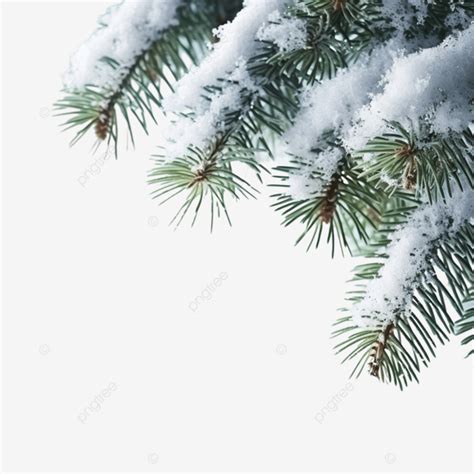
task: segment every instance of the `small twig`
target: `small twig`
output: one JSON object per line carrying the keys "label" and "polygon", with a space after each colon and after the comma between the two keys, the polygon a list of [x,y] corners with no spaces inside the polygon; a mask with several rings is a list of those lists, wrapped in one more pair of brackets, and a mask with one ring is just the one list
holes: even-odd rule
{"label": "small twig", "polygon": [[381,334],[379,339],[375,345],[370,356],[369,365],[369,371],[370,375],[380,378],[379,373],[381,362],[385,353],[385,349],[387,344],[387,341],[393,332],[395,327],[394,323],[389,323],[385,328]]}

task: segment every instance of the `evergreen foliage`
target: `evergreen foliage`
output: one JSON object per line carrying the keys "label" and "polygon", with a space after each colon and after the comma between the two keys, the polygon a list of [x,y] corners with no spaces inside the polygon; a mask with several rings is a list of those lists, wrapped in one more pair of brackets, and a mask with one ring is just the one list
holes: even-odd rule
{"label": "evergreen foliage", "polygon": [[[176,226],[189,216],[192,224],[203,211],[211,215],[211,228],[220,216],[231,222],[226,205],[229,199],[256,197],[259,187],[238,174],[242,165],[252,171],[260,184],[268,174],[276,211],[282,213],[284,226],[299,225],[303,228],[298,242],[305,241],[308,251],[328,242],[334,255],[338,250],[367,258],[365,263],[356,267],[343,316],[335,323],[336,351],[353,364],[352,374],[357,377],[366,369],[373,376],[402,388],[419,378],[419,372],[436,354],[436,346],[445,343],[453,333],[463,335],[463,345],[473,341],[473,154],[474,0],[254,0],[221,2],[213,0],[166,0],[175,15],[145,40],[114,84],[66,84],[63,98],[56,105],[67,129],[75,129],[74,143],[89,132],[116,149],[123,123],[132,143],[136,124],[146,133],[154,133],[150,123],[160,122],[168,139],[155,156],[148,180],[159,202],[177,201]],[[114,55],[98,58],[112,73],[123,66],[111,44]],[[111,14],[100,22],[98,31],[112,27]],[[72,60],[72,72],[82,68]]]}

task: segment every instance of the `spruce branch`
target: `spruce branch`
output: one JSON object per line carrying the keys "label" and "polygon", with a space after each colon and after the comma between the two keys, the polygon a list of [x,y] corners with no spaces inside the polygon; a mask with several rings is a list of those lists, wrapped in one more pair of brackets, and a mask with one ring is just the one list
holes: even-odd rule
{"label": "spruce branch", "polygon": [[[399,223],[393,220],[383,223],[385,237],[374,241],[369,263],[358,266],[354,271],[353,288],[347,298],[352,308],[342,310],[350,314],[336,321],[334,337],[345,338],[335,346],[336,352],[346,354],[343,362],[351,360],[356,363],[351,375],[358,377],[367,365],[370,373],[383,381],[393,382],[402,389],[412,380],[418,381],[418,373],[435,355],[436,345],[447,342],[454,327],[452,313],[462,316],[464,312],[462,300],[472,283],[474,256],[474,230],[472,224],[463,220],[463,224],[455,224],[456,217],[445,214],[439,225],[442,230],[434,240],[427,240],[424,249],[410,249],[410,259],[417,259],[417,271],[398,287],[398,281],[404,278],[403,274],[381,273],[387,270],[387,263],[396,258],[405,263],[403,254],[397,255],[392,245],[391,255],[386,253],[387,243],[393,236],[394,232],[399,231],[398,238],[403,239],[403,222],[405,218],[400,214]],[[394,278],[394,283],[386,283],[404,294],[375,294],[380,278]],[[410,240],[399,240],[401,248],[410,244]],[[458,198],[453,198],[452,204],[461,203]]]}
{"label": "spruce branch", "polygon": [[149,173],[149,183],[156,187],[152,194],[153,198],[158,198],[163,203],[177,196],[184,195],[184,201],[172,221],[177,226],[182,222],[188,212],[193,211],[192,226],[196,221],[199,211],[206,202],[209,207],[211,219],[210,226],[212,231],[216,217],[225,216],[230,225],[230,217],[227,211],[226,202],[228,196],[234,199],[247,198],[254,198],[257,189],[246,180],[240,177],[234,170],[236,163],[243,164],[253,169],[258,176],[267,170],[252,158],[256,150],[234,144],[229,148],[229,140],[233,139],[223,135],[205,150],[197,148],[191,148],[186,156],[169,161],[162,156],[157,156],[155,161],[156,167]]}
{"label": "spruce branch", "polygon": [[415,191],[416,196],[428,195],[432,201],[442,197],[451,196],[454,189],[464,186],[473,187],[474,182],[473,165],[473,154],[474,136],[469,128],[460,134],[453,133],[448,137],[439,137],[429,133],[409,131],[397,122],[390,122],[386,133],[369,141],[367,145],[355,154],[359,162],[360,174],[378,187],[382,186],[390,190],[401,188],[411,191]]}
{"label": "spruce branch", "polygon": [[[312,247],[318,248],[325,233],[327,242],[331,244],[332,254],[334,256],[337,242],[342,254],[346,248],[351,254],[369,242],[371,234],[377,228],[386,199],[386,195],[372,186],[354,172],[354,162],[348,154],[340,161],[336,170],[323,186],[321,191],[306,199],[300,199],[285,192],[289,187],[287,183],[294,172],[298,173],[300,169],[300,163],[298,159],[293,160],[291,166],[279,166],[275,168],[275,178],[281,182],[272,185],[282,190],[272,195],[276,201],[273,205],[274,209],[283,213],[285,226],[298,222],[304,225],[304,229],[297,241],[297,244],[307,237],[309,238],[308,249]],[[316,180],[322,177],[315,171],[311,179]],[[315,152],[315,160],[319,159]]]}
{"label": "spruce branch", "polygon": [[[121,115],[126,125],[132,144],[134,143],[133,121],[137,122],[146,134],[148,131],[148,117],[156,124],[156,108],[160,107],[165,91],[173,88],[173,83],[189,70],[189,64],[197,64],[202,57],[207,43],[210,39],[213,25],[210,21],[212,17],[208,7],[201,2],[192,2],[179,6],[176,13],[177,21],[163,31],[159,31],[156,38],[144,51],[137,55],[119,83],[113,87],[88,84],[82,88],[64,89],[64,97],[55,104],[56,116],[66,117],[63,126],[64,130],[79,129],[70,144],[76,144],[89,130],[93,130],[99,142],[106,141],[113,144],[117,154],[117,144],[119,136],[119,115]],[[118,70],[122,65],[112,58],[105,56],[99,60],[112,71]],[[107,28],[108,24],[103,24],[100,28]]]}
{"label": "spruce branch", "polygon": [[[342,318],[336,323],[337,351],[354,364],[352,375],[359,376],[366,367],[374,377],[403,389],[411,381],[418,381],[419,372],[436,355],[436,346],[445,343],[453,332],[463,335],[462,344],[473,342],[472,292],[474,249],[472,194],[474,187],[473,165],[472,92],[473,62],[468,60],[474,47],[474,0],[434,0],[427,2],[364,0],[248,0],[169,0],[151,17],[159,27],[151,36],[129,15],[133,33],[126,39],[141,45],[130,58],[104,54],[90,70],[82,70],[75,82],[83,85],[67,90],[56,111],[66,119],[65,128],[77,130],[73,143],[88,133],[116,147],[123,121],[133,144],[136,125],[148,134],[150,121],[157,122],[168,141],[158,152],[148,179],[160,204],[176,198],[182,201],[172,222],[178,225],[190,216],[192,225],[207,206],[212,228],[219,215],[230,221],[228,201],[255,196],[258,188],[241,173],[243,167],[249,168],[259,184],[267,170],[261,158],[276,159],[272,179],[274,209],[282,213],[284,226],[299,224],[303,228],[297,242],[308,241],[308,250],[326,241],[335,255],[336,247],[367,259],[354,270],[353,288],[348,294],[349,307],[342,310]],[[123,2],[142,21],[158,3],[146,0],[139,3]],[[209,53],[204,53],[212,28],[217,26]],[[107,28],[114,17],[104,18],[101,28]],[[115,38],[105,48],[114,51]],[[163,120],[156,115],[158,109],[165,113]],[[112,86],[103,77],[113,77]]]}
{"label": "spruce branch", "polygon": [[457,335],[468,333],[468,335],[463,337],[461,341],[461,345],[468,345],[470,349],[466,357],[470,356],[474,354],[474,350],[472,347],[472,343],[474,340],[474,286],[471,286],[468,291],[467,295],[463,302],[463,313],[461,318],[455,322],[454,333]]}
{"label": "spruce branch", "polygon": [[[351,29],[346,17],[338,17],[335,12],[327,12],[318,8],[312,9],[307,5],[304,11],[297,7],[289,8],[275,21],[275,25],[289,18],[304,18],[306,22],[306,40],[303,46],[289,52],[282,52],[274,42],[264,38],[254,42],[255,52],[244,65],[237,66],[244,67],[250,81],[255,87],[242,86],[239,92],[239,104],[226,107],[221,111],[220,126],[216,136],[208,137],[204,146],[199,148],[214,154],[213,143],[221,143],[214,158],[218,162],[220,153],[233,153],[233,147],[246,147],[251,150],[265,150],[270,157],[274,154],[268,142],[271,137],[283,134],[298,110],[298,96],[301,86],[332,77],[338,69],[347,66],[344,57],[354,53],[353,40],[362,29],[363,21]],[[230,79],[218,77],[217,84],[204,87],[203,95],[211,105],[215,97],[221,97],[229,86],[237,87],[230,74]],[[344,29],[345,33],[337,44],[329,41]],[[198,124],[201,118],[192,111],[185,114]],[[200,156],[204,163],[210,162],[205,152]],[[256,159],[253,163],[255,170],[261,169]],[[251,158],[246,155],[244,163],[248,164]],[[196,144],[189,144],[189,150],[196,148]],[[357,48],[361,47],[361,43],[357,43]],[[180,156],[179,161],[186,158]],[[170,170],[166,166],[163,171]],[[159,186],[156,193],[160,193]],[[362,227],[356,231],[361,232]],[[234,153],[238,157],[240,153]]]}

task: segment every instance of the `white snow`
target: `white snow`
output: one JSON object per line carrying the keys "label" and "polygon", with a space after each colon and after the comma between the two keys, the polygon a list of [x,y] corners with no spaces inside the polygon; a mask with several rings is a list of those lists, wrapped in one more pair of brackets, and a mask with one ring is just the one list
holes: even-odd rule
{"label": "white snow", "polygon": [[206,59],[178,82],[175,89],[175,93],[166,99],[164,103],[165,112],[177,112],[190,108],[198,113],[206,108],[206,101],[202,99],[203,88],[217,84],[219,79],[224,78],[235,69],[236,65],[248,60],[255,51],[257,33],[263,24],[268,20],[268,16],[273,12],[284,6],[289,0],[246,0],[243,8],[236,16],[233,21],[221,26],[214,33],[219,39]]}
{"label": "white snow", "polygon": [[[325,133],[335,129],[337,135],[352,126],[352,118],[355,112],[370,101],[372,95],[380,89],[379,82],[384,70],[390,67],[393,61],[393,44],[389,43],[375,51],[372,55],[361,59],[357,64],[347,69],[341,70],[333,79],[324,81],[311,87],[302,94],[301,99],[302,106],[292,126],[282,138],[286,144],[286,151],[301,158],[308,165],[295,178],[291,178],[288,193],[298,199],[302,198],[304,189],[307,198],[313,193],[318,193],[336,169],[338,160],[343,154],[332,151],[317,154],[312,151],[317,148],[327,148],[324,138]],[[290,158],[283,153],[280,158],[285,164]]]}
{"label": "white snow", "polygon": [[427,269],[427,259],[437,239],[447,234],[452,234],[459,230],[461,226],[474,217],[474,191],[470,189],[465,191],[457,190],[446,201],[433,204],[425,204],[413,212],[407,223],[395,231],[391,238],[391,242],[387,249],[387,258],[377,277],[368,282],[363,300],[355,305],[352,310],[352,320],[361,327],[381,327],[394,320],[396,311],[400,311],[402,316],[411,303],[411,298],[417,286],[417,275]]}
{"label": "white snow", "polygon": [[[337,169],[340,161],[343,156],[343,150],[339,148],[328,148],[314,156],[314,160],[299,160],[298,164],[298,168],[291,171],[286,182],[289,187],[284,193],[290,195],[293,199],[298,200],[308,199],[321,193]],[[288,157],[288,165],[292,165],[291,161],[291,157]]]}
{"label": "white snow", "polygon": [[[176,11],[182,0],[142,0],[138,1],[127,0],[111,7],[108,11],[100,20],[101,25],[92,35],[76,52],[71,58],[70,65],[63,78],[66,89],[71,90],[79,90],[91,85],[112,93],[118,89],[122,80],[128,72],[138,56],[150,46],[160,35],[162,31],[176,22]],[[102,60],[106,57],[118,62],[118,67],[112,67]]]}
{"label": "white snow", "polygon": [[166,152],[166,160],[172,160],[177,157],[182,156],[186,153],[190,145],[203,149],[206,145],[207,141],[224,129],[224,111],[233,111],[239,108],[240,104],[241,91],[245,88],[249,91],[257,92],[256,89],[248,74],[245,63],[241,62],[237,66],[235,70],[226,78],[226,82],[221,92],[215,93],[212,98],[208,103],[207,110],[202,111],[200,115],[196,117],[183,115],[173,121],[171,120],[163,124],[164,132],[164,136],[167,137]]}
{"label": "white snow", "polygon": [[298,156],[311,157],[311,149],[318,145],[325,132],[335,129],[342,130],[352,126],[352,115],[369,101],[375,91],[380,90],[379,83],[381,75],[384,69],[390,66],[393,59],[390,47],[383,47],[371,56],[360,60],[357,64],[347,69],[341,70],[333,79],[325,81],[321,84],[317,84],[303,94],[301,98],[302,107],[294,121],[294,125],[288,130],[284,137],[290,151]]}
{"label": "white snow", "polygon": [[461,132],[472,119],[473,109],[467,98],[472,97],[474,70],[474,24],[457,35],[452,35],[439,46],[422,50],[396,59],[392,67],[383,80],[383,90],[374,96],[369,103],[355,113],[352,121],[354,125],[343,132],[344,144],[350,149],[361,149],[369,139],[381,134],[386,129],[386,121],[398,121],[406,127],[416,126],[421,116],[429,115],[434,133],[445,134],[451,131]]}
{"label": "white snow", "polygon": [[[398,29],[394,38],[363,57],[354,65],[302,92],[301,108],[292,125],[281,140],[285,145],[279,165],[296,160],[301,166],[289,175],[287,193],[297,199],[305,199],[321,192],[336,170],[344,149],[328,145],[327,134],[341,139],[345,149],[350,152],[363,148],[369,140],[384,133],[388,121],[396,121],[416,132],[420,119],[429,121],[432,132],[441,135],[464,130],[473,120],[472,98],[474,82],[474,25],[463,11],[454,9],[448,19],[448,25],[466,27],[464,31],[452,34],[439,46],[417,50],[422,43],[417,39],[408,43],[402,34],[414,23],[424,24],[429,0],[396,1],[383,0],[382,16],[389,17]],[[170,118],[164,132],[168,141],[166,153],[168,159],[185,154],[191,145],[202,148],[224,128],[225,112],[241,110],[241,91],[259,94],[259,84],[253,81],[247,69],[248,61],[256,52],[260,41],[271,41],[283,54],[305,47],[307,36],[305,21],[287,15],[283,10],[291,0],[244,0],[244,7],[231,22],[218,28],[214,33],[218,39],[206,59],[178,82],[174,93],[164,101],[164,110]],[[426,260],[433,245],[440,236],[458,231],[461,225],[474,218],[474,191],[457,191],[444,203],[424,204],[412,214],[407,224],[396,230],[387,249],[387,258],[377,277],[368,282],[366,295],[353,309],[353,319],[359,326],[380,327],[393,320],[394,314],[409,307],[419,273],[427,269]],[[101,26],[74,54],[64,78],[65,88],[79,91],[90,84],[113,95],[136,60],[169,26],[176,24],[176,10],[184,0],[128,0],[111,8],[101,20]],[[382,171],[381,179],[391,185],[398,184]],[[110,58],[119,65],[114,69],[103,58]]]}
{"label": "white snow", "polygon": [[[342,139],[342,143],[348,152],[360,149],[372,138],[386,131],[386,121],[397,121],[408,128],[416,127],[420,117],[428,118],[433,132],[440,134],[463,130],[472,120],[472,106],[466,98],[472,97],[474,70],[474,23],[461,33],[452,35],[439,46],[412,52],[418,43],[409,43],[400,35],[361,58],[357,63],[338,73],[335,78],[318,83],[301,94],[302,107],[293,124],[283,137],[287,151],[280,160],[284,165],[295,155],[302,165],[289,179],[289,194],[299,199],[320,192],[337,167],[342,152],[327,145],[325,135],[329,132]],[[204,147],[209,140],[222,130],[225,112],[240,110],[242,90],[257,94],[260,86],[252,81],[247,70],[247,61],[255,54],[260,41],[272,41],[283,54],[305,46],[307,34],[304,19],[289,16],[284,9],[293,0],[244,0],[244,7],[233,20],[214,31],[218,38],[207,58],[176,84],[176,92],[164,100],[164,111],[168,113],[168,124],[163,124],[168,142],[167,154],[170,159],[185,153],[190,145]],[[163,30],[176,22],[176,10],[183,0],[127,0],[110,9],[101,20],[102,25],[74,55],[64,78],[65,86],[72,90],[80,89],[93,84],[111,94],[116,91],[138,56],[158,38]],[[413,13],[420,24],[425,21],[428,1],[420,0],[383,0],[381,13],[399,23],[400,31],[412,24]],[[466,13],[454,7],[449,21],[466,24]],[[105,56],[119,63],[115,69],[103,61]],[[221,86],[222,90],[210,92],[210,88]],[[314,154],[315,149],[325,150]]]}
{"label": "white snow", "polygon": [[415,24],[422,25],[424,24],[428,13],[428,6],[431,0],[410,0],[406,1],[394,0],[382,0],[380,7],[380,16],[383,20],[381,21],[389,21],[396,30],[395,34],[404,34],[407,29]]}
{"label": "white snow", "polygon": [[275,43],[281,53],[288,53],[305,47],[307,39],[306,22],[299,18],[283,17],[277,10],[268,17],[268,24],[263,26],[258,30],[257,35],[258,40]]}
{"label": "white snow", "polygon": [[[289,0],[246,0],[243,8],[231,23],[221,26],[215,33],[219,40],[205,60],[177,83],[174,94],[164,100],[164,109],[170,118],[165,128],[165,135],[168,141],[166,148],[166,157],[170,160],[185,153],[190,145],[203,147],[222,130],[226,112],[238,111],[241,107],[241,93],[244,89],[256,94],[259,88],[251,79],[247,70],[247,61],[255,52],[258,46],[257,31],[278,13],[278,8],[282,8]],[[221,87],[222,91],[207,93],[207,99],[203,96],[206,87]],[[191,114],[187,113],[191,109]]]}
{"label": "white snow", "polygon": [[293,154],[301,159],[301,169],[293,172],[294,176],[290,176],[288,194],[299,199],[320,191],[324,183],[335,169],[337,162],[328,158],[328,153],[314,153],[315,149],[326,149],[325,134],[332,131],[336,137],[340,137],[347,152],[361,150],[371,138],[385,133],[388,121],[398,121],[408,129],[415,127],[415,134],[420,118],[428,119],[432,132],[442,135],[462,131],[472,122],[473,110],[468,98],[473,96],[474,60],[474,25],[466,30],[451,36],[438,47],[429,48],[410,54],[405,53],[413,46],[397,38],[376,49],[372,55],[361,60],[353,66],[339,72],[334,78],[315,85],[301,95],[302,106],[293,124],[283,137],[288,155],[283,154],[280,160],[285,165]]}
{"label": "white snow", "polygon": [[453,11],[447,16],[446,21],[446,26],[450,28],[455,28],[457,27],[463,29],[467,28],[470,24],[472,20],[470,16],[466,12],[464,9],[458,9]]}

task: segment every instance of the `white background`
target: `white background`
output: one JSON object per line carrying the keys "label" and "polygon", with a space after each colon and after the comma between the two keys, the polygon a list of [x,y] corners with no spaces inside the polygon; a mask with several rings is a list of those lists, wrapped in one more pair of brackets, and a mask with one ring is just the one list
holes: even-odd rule
{"label": "white background", "polygon": [[[171,229],[167,224],[177,202],[160,208],[151,198],[145,176],[150,166],[149,157],[160,139],[157,127],[148,139],[142,138],[136,151],[122,152],[118,162],[111,158],[82,186],[78,181],[101,154],[91,155],[89,142],[68,148],[69,135],[61,134],[50,107],[59,96],[62,74],[70,54],[92,30],[105,4],[95,3],[4,3],[2,36],[3,42],[3,290],[3,470],[44,471],[155,471],[469,471],[471,467],[472,368],[457,340],[438,350],[438,358],[421,374],[421,383],[403,392],[365,377],[353,382],[353,390],[335,405],[330,402],[347,383],[350,367],[339,363],[332,350],[331,325],[339,313],[353,261],[330,258],[327,248],[306,253],[304,247],[293,247],[298,228],[283,230],[264,189],[260,199],[231,206],[233,228],[220,221],[211,236],[206,227]],[[223,271],[229,278],[194,312],[187,306]],[[112,382],[117,389],[82,424],[78,415]],[[321,424],[314,417],[324,411]]]}

